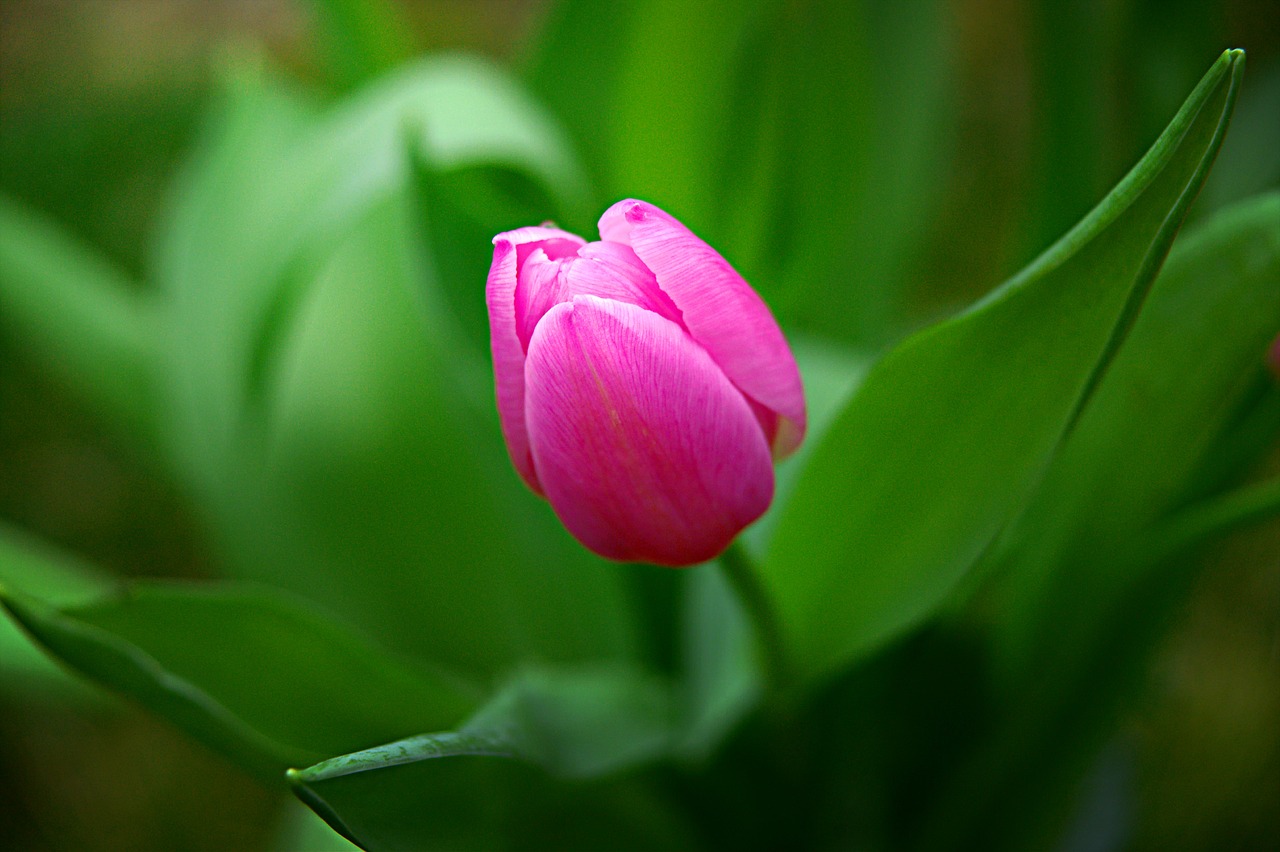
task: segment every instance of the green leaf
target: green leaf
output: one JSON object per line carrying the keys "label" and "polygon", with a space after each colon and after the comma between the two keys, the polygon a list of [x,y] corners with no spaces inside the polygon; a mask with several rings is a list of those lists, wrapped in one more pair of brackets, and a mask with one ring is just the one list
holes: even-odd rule
{"label": "green leaf", "polygon": [[950,157],[951,53],[946,5],[932,0],[908,4],[819,0],[802,5],[777,1],[743,56],[734,93],[736,111],[726,129],[730,142],[719,173],[720,215],[730,224],[723,246],[791,327],[862,345],[880,345],[903,323],[905,293],[921,260],[925,230],[943,199],[938,190]]}
{"label": "green leaf", "polygon": [[[623,6],[605,8],[590,2],[564,2],[555,10],[527,74],[536,91],[576,133],[582,149],[594,158],[603,188],[610,199],[637,194],[663,206],[706,237],[718,188],[716,171],[727,127],[724,122],[730,85],[751,26],[766,5],[762,0],[644,0]],[[678,78],[671,75],[672,68],[680,68]]]}
{"label": "green leaf", "polygon": [[271,848],[274,852],[350,852],[359,848],[337,833],[314,812],[297,801],[286,800],[281,827]]}
{"label": "green leaf", "polygon": [[778,522],[794,492],[803,472],[814,452],[865,376],[871,364],[870,358],[824,339],[791,335],[789,341],[803,380],[808,421],[805,441],[794,454],[776,465],[775,473],[776,481],[774,499],[766,513],[742,534],[741,538],[754,562],[762,560]]}
{"label": "green leaf", "polygon": [[[428,249],[432,280],[444,306],[460,327],[463,342],[469,346],[472,358],[488,366],[489,338],[488,314],[480,276],[483,266],[492,256],[494,235],[533,223],[550,221],[574,231],[578,222],[589,225],[585,211],[566,210],[546,188],[519,170],[494,164],[447,169],[436,168],[416,150],[409,150],[414,169],[417,207],[422,223],[423,240]],[[487,374],[482,384],[489,385]]]}
{"label": "green leaf", "polygon": [[229,95],[214,143],[193,167],[157,259],[175,322],[171,385],[184,452],[178,467],[200,501],[230,574],[291,590],[341,614],[393,649],[477,678],[494,677],[522,659],[579,660],[627,655],[635,637],[620,577],[572,543],[547,508],[524,490],[506,457],[492,403],[487,352],[466,342],[447,297],[469,291],[481,311],[489,247],[452,281],[435,283],[412,206],[411,151],[434,170],[447,174],[498,168],[516,173],[561,201],[581,195],[584,183],[554,126],[501,72],[477,60],[446,56],[414,65],[317,118],[304,100],[259,75],[242,79]]}
{"label": "green leaf", "polygon": [[676,748],[681,757],[694,760],[705,759],[756,704],[763,690],[763,677],[751,625],[746,614],[718,563],[685,573],[681,609],[681,711]]}
{"label": "green leaf", "polygon": [[53,655],[89,678],[135,700],[265,779],[278,781],[285,767],[313,762],[318,756],[366,746],[416,730],[447,725],[464,716],[474,704],[465,691],[439,676],[407,666],[331,618],[277,592],[231,584],[203,586],[145,583],[132,586],[125,595],[60,609],[25,595],[6,593],[0,600],[17,622]]}
{"label": "green leaf", "polygon": [[[449,848],[448,844],[489,848],[540,848],[535,837],[557,848],[597,848],[600,844],[630,848],[681,848],[688,845],[669,815],[625,781],[598,782],[587,787],[569,780],[611,775],[665,754],[670,749],[674,708],[667,683],[633,670],[615,668],[571,671],[525,671],[457,731],[417,736],[289,772],[296,794],[342,834],[368,849]],[[568,824],[560,824],[566,804],[573,810]]]}
{"label": "green leaf", "polygon": [[150,266],[168,322],[165,382],[169,436],[174,449],[175,476],[204,501],[225,499],[248,389],[253,358],[269,346],[260,341],[264,330],[277,326],[266,318],[284,313],[280,286],[295,260],[285,235],[313,200],[282,192],[289,188],[277,175],[315,119],[316,105],[250,58],[241,58],[224,71],[223,85],[195,151],[177,178],[161,217]]}
{"label": "green leaf", "polygon": [[0,328],[36,360],[40,368],[54,375],[121,433],[145,448],[155,436],[156,377],[159,330],[155,307],[135,283],[95,251],[21,203],[0,196]]}
{"label": "green leaf", "polygon": [[[998,825],[1012,850],[1038,845],[1025,835],[1053,822],[1060,797],[1078,783],[1090,759],[1114,731],[1116,709],[1142,681],[1171,616],[1184,604],[1198,565],[1197,546],[1234,526],[1276,515],[1280,489],[1274,480],[1219,496],[1217,492],[1280,439],[1280,391],[1263,358],[1280,324],[1280,196],[1274,193],[1230,207],[1189,232],[1175,246],[1129,336],[1026,511],[976,573],[986,580],[968,612],[987,626],[994,691],[1002,711],[953,778],[948,779],[929,823],[920,827],[935,849],[963,848],[977,841],[992,849],[992,826]],[[1263,427],[1258,441],[1244,441],[1237,428],[1244,422]]]}
{"label": "green leaf", "polygon": [[[608,200],[635,195],[658,203],[718,248],[754,284],[786,322],[842,340],[881,340],[896,313],[933,206],[941,201],[931,184],[945,170],[949,79],[944,3],[900,4],[819,0],[798,5],[780,0],[644,0],[619,7],[573,0],[557,4],[526,67],[529,82],[574,132]],[[888,59],[878,46],[893,45]]]}
{"label": "green leaf", "polygon": [[[1273,384],[1262,357],[1280,326],[1280,196],[1273,193],[1224,210],[1178,242],[1123,348],[1031,504],[991,559],[987,570],[1002,576],[991,603],[999,669],[1008,677],[1019,678],[1042,667],[1038,654],[1061,651],[1063,625],[1071,623],[1079,635],[1090,620],[1083,615],[1113,599],[1136,580],[1109,557],[1125,550],[1163,517],[1218,484],[1200,481],[1216,456],[1246,443],[1228,432],[1245,411],[1260,406],[1259,389]],[[1280,424],[1273,405],[1266,445],[1274,444]],[[1231,459],[1236,468],[1248,460]],[[1098,490],[1105,481],[1105,500]]]}
{"label": "green leaf", "polygon": [[413,231],[407,199],[395,199],[373,210],[333,244],[283,342],[263,405],[264,441],[243,463],[235,499],[224,507],[223,525],[235,547],[233,573],[293,590],[346,615],[392,648],[481,679],[494,678],[521,660],[578,661],[628,655],[634,646],[633,624],[618,569],[590,556],[567,536],[544,503],[529,494],[510,467],[489,397],[476,400],[487,384],[459,370],[467,349],[453,340],[443,319],[425,336],[412,289],[420,267],[412,251]]}
{"label": "green leaf", "polygon": [[[36,596],[60,606],[74,605],[98,598],[112,589],[116,583],[112,578],[46,546],[18,530],[0,522],[0,594],[17,593]],[[69,691],[75,688],[66,675],[22,633],[16,624],[6,619],[0,621],[0,691],[29,686]]]}
{"label": "green leaf", "polygon": [[1213,66],[1148,154],[1100,205],[1034,263],[966,313],[908,338],[875,366],[814,454],[780,519],[763,571],[797,667],[809,679],[828,675],[925,618],[942,603],[1031,493],[1127,332],[1224,135],[1243,68],[1243,53],[1230,50]]}
{"label": "green leaf", "polygon": [[521,171],[573,206],[586,193],[584,180],[554,123],[496,68],[477,59],[443,55],[411,65],[320,115],[308,99],[246,62],[233,69],[204,147],[185,172],[165,218],[154,265],[175,325],[170,391],[177,404],[175,429],[185,449],[183,464],[195,470],[201,490],[220,489],[244,428],[245,408],[255,403],[264,362],[275,353],[318,262],[342,234],[380,204],[403,193],[410,176],[405,137],[410,134],[414,149],[441,170],[494,163]]}

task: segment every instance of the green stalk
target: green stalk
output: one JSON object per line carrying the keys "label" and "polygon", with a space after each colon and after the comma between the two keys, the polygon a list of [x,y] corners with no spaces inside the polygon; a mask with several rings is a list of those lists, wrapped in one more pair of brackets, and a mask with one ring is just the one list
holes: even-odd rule
{"label": "green stalk", "polygon": [[786,649],[776,611],[755,569],[740,543],[735,541],[721,556],[719,560],[727,578],[743,605],[754,628],[759,658],[767,691],[780,692],[792,681],[793,671]]}

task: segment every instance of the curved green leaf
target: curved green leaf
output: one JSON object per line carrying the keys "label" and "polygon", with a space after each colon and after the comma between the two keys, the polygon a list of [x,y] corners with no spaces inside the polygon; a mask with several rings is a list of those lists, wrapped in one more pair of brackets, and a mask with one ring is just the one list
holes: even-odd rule
{"label": "curved green leaf", "polygon": [[[68,606],[91,601],[111,591],[117,583],[114,579],[51,548],[0,521],[0,594],[13,593],[36,596],[60,606]],[[73,690],[78,686],[29,640],[10,619],[0,619],[0,693],[29,686]]]}
{"label": "curved green leaf", "polygon": [[404,136],[411,135],[414,149],[440,169],[489,164],[514,167],[549,188],[568,206],[582,205],[584,180],[553,122],[494,66],[466,56],[439,56],[409,66],[323,113],[303,96],[260,69],[245,65],[233,69],[204,147],[179,182],[157,248],[153,271],[165,293],[172,334],[170,386],[184,465],[194,468],[200,490],[223,488],[228,462],[244,429],[245,408],[252,404],[263,355],[274,351],[316,262],[314,257],[377,206],[403,193],[411,174]]}
{"label": "curved green leaf", "polygon": [[28,596],[6,593],[0,601],[17,622],[54,656],[92,680],[128,696],[265,779],[278,780],[285,767],[311,762],[319,756],[371,744],[423,728],[450,725],[474,706],[466,691],[438,676],[409,667],[331,619],[298,602],[265,589],[228,584],[206,586],[149,583],[132,586],[125,595],[60,609]]}
{"label": "curved green leaf", "polygon": [[[992,606],[998,667],[1008,677],[1040,670],[1039,654],[1061,650],[1063,624],[1077,624],[1074,634],[1084,633],[1082,615],[1120,593],[1134,579],[1111,559],[1166,515],[1218,483],[1199,481],[1216,457],[1244,447],[1244,440],[1225,434],[1242,414],[1259,403],[1258,389],[1272,383],[1262,357],[1280,326],[1280,194],[1275,193],[1235,205],[1187,234],[1175,247],[1124,347],[1024,515],[1006,536],[987,569],[1000,575]],[[1273,443],[1280,424],[1273,406],[1266,443]],[[1099,483],[1105,483],[1106,499],[1101,499]],[[1250,459],[1229,460],[1237,467]]]}
{"label": "curved green leaf", "polygon": [[[1017,849],[1036,845],[1025,835],[1053,822],[1062,792],[1079,781],[1088,760],[1114,730],[1114,710],[1131,692],[1136,671],[1144,670],[1197,571],[1197,545],[1227,529],[1277,514],[1280,483],[1273,481],[1212,497],[1280,439],[1280,391],[1263,358],[1280,325],[1280,195],[1272,194],[1234,205],[1191,230],[1175,246],[1127,340],[1028,507],[975,573],[985,581],[970,613],[987,625],[994,690],[1005,712],[973,746],[971,756],[948,781],[928,823],[920,827],[931,848],[949,849],[974,845]],[[1245,440],[1239,426],[1259,430],[1258,440]],[[992,827],[998,824],[1006,844],[994,844]]]}
{"label": "curved green leaf", "polygon": [[810,679],[829,674],[928,616],[947,596],[1027,499],[1124,337],[1223,139],[1243,69],[1243,53],[1230,50],[1213,66],[1148,154],[1094,211],[1033,264],[964,314],[909,338],[875,366],[813,456],[792,499],[786,504],[763,569],[763,579],[773,596],[797,667]]}
{"label": "curved green leaf", "polygon": [[[611,775],[668,753],[673,743],[674,709],[668,684],[633,670],[617,668],[573,671],[528,671],[518,676],[459,730],[416,736],[288,772],[296,794],[338,831],[367,849],[449,848],[448,843],[498,849],[535,847],[534,837],[555,848],[683,848],[689,844],[668,814],[627,781],[598,781],[587,788],[570,780]],[[573,812],[566,825],[557,814],[569,802]]]}
{"label": "curved green leaf", "polygon": [[551,120],[496,68],[464,57],[440,57],[406,68],[320,116],[301,98],[267,79],[249,77],[232,90],[212,146],[193,166],[158,254],[157,269],[166,287],[174,345],[170,385],[183,452],[178,470],[195,492],[229,574],[289,589],[347,617],[389,647],[479,678],[493,677],[523,659],[584,660],[628,654],[635,637],[619,578],[571,542],[546,507],[527,495],[506,458],[489,393],[487,356],[462,338],[447,296],[468,292],[481,307],[487,253],[472,256],[467,278],[440,284],[412,208],[414,156],[443,173],[497,167],[518,173],[567,205],[584,192],[582,177]]}

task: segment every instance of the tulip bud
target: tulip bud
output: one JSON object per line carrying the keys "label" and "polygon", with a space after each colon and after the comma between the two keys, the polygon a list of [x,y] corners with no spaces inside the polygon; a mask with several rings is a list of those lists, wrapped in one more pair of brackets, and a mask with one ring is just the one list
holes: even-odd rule
{"label": "tulip bud", "polygon": [[601,241],[593,242],[551,227],[527,227],[497,235],[487,289],[497,401],[504,436],[514,465],[529,487],[546,498],[568,530],[588,548],[607,558],[684,567],[713,558],[768,507],[774,491],[773,460],[795,451],[804,436],[806,414],[801,380],[793,356],[766,304],[720,255],[671,216],[645,201],[623,200],[606,211],[599,223]]}

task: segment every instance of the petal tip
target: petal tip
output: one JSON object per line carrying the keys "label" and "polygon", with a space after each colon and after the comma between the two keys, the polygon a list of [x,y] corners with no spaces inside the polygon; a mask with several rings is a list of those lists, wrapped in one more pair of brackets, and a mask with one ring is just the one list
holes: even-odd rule
{"label": "petal tip", "polygon": [[636,223],[643,221],[646,217],[648,212],[645,203],[634,199],[629,199],[625,204],[624,216],[629,222]]}

